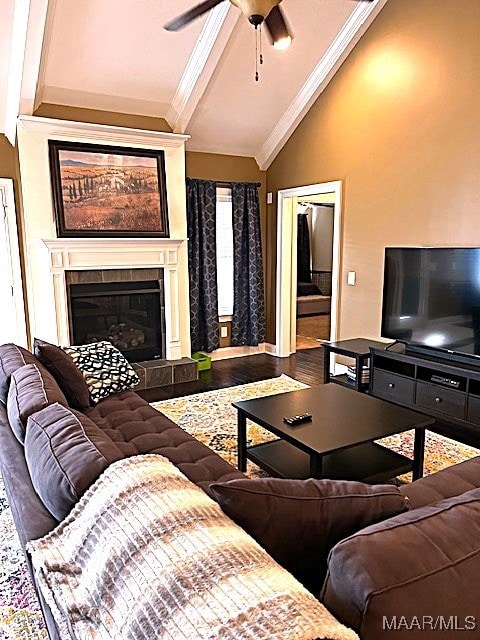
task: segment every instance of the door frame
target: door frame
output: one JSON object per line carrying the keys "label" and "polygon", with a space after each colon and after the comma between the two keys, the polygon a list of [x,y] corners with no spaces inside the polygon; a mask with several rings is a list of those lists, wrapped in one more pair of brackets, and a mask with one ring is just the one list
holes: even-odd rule
{"label": "door frame", "polygon": [[8,178],[0,178],[0,216],[2,220],[2,226],[5,232],[11,270],[11,279],[12,295],[15,309],[17,333],[16,343],[20,345],[28,348],[24,295],[19,246],[20,241],[18,233],[16,215],[13,180]]}
{"label": "door frame", "polygon": [[296,208],[297,200],[310,196],[326,193],[334,193],[335,197],[334,206],[334,220],[332,266],[332,284],[330,340],[336,340],[338,335],[340,287],[342,201],[342,180],[328,182],[290,188],[278,191],[277,202],[277,250],[276,273],[276,334],[275,355],[286,358],[296,351],[296,255],[297,251],[296,244],[297,233],[296,216]]}

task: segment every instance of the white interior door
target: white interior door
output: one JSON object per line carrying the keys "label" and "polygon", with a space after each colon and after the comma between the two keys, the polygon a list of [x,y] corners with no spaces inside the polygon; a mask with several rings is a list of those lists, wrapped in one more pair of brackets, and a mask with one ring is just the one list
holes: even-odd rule
{"label": "white interior door", "polygon": [[334,223],[333,231],[331,315],[330,332],[330,340],[338,340],[338,328],[340,289],[342,187],[341,180],[297,187],[278,191],[277,240],[276,314],[276,334],[275,355],[282,357],[287,357],[296,351],[296,245],[297,235],[296,208],[298,200],[322,194],[328,194],[332,196]]}
{"label": "white interior door", "polygon": [[26,328],[22,285],[17,227],[13,191],[13,182],[9,179],[0,179],[0,299],[1,303],[0,322],[0,344],[11,342],[27,346]]}

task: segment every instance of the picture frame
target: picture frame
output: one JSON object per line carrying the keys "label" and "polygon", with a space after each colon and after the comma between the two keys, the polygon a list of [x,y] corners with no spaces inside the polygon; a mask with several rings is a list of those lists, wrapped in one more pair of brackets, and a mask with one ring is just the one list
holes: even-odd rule
{"label": "picture frame", "polygon": [[164,151],[49,140],[49,157],[56,228],[58,237],[169,237],[169,229]]}

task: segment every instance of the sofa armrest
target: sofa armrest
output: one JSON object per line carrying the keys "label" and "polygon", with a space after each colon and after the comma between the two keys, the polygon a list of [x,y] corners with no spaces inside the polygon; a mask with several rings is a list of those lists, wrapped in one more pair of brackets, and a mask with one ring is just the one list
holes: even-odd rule
{"label": "sofa armrest", "polygon": [[401,493],[409,499],[412,510],[413,509],[436,503],[441,500],[460,495],[475,488],[480,487],[480,456],[478,456],[458,464],[453,465],[442,470],[419,479],[414,482],[405,484],[399,488]]}
{"label": "sofa armrest", "polygon": [[[460,626],[475,625],[480,629],[480,618],[478,614],[478,577],[480,573],[480,489],[475,489],[458,496],[408,512],[367,528],[337,544],[331,551],[328,562],[328,571],[320,599],[340,620],[359,631],[363,640],[384,640],[392,637],[392,629],[396,629],[395,638],[421,639],[439,636],[443,639],[458,637]],[[441,633],[429,635],[426,631],[436,624]]]}

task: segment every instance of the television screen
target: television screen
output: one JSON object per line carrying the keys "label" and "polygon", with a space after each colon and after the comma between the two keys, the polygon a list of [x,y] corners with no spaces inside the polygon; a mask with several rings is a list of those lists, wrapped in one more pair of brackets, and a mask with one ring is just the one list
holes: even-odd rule
{"label": "television screen", "polygon": [[382,318],[382,336],[408,343],[480,356],[480,248],[386,248],[385,255]]}

